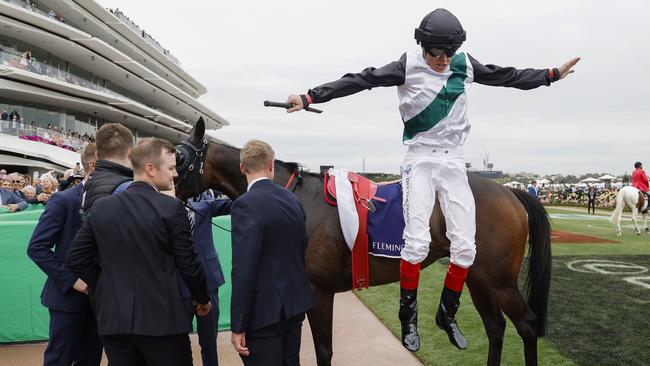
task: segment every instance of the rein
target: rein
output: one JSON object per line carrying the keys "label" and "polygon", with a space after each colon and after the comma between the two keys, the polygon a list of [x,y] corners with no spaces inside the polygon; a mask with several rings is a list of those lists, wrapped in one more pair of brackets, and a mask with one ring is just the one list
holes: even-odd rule
{"label": "rein", "polygon": [[284,187],[285,189],[289,189],[290,186],[294,179],[295,178],[297,177],[297,182],[296,184],[291,191],[293,192],[294,194],[298,186],[302,185],[303,181],[303,179],[300,168],[297,169],[293,169],[289,179],[287,183],[286,183]]}
{"label": "rein", "polygon": [[[197,215],[201,217],[203,217],[204,216],[199,213],[186,202],[183,202],[183,205],[188,209],[192,211]],[[210,220],[210,223],[218,228],[227,232],[232,232],[232,231],[212,222],[212,220]]]}

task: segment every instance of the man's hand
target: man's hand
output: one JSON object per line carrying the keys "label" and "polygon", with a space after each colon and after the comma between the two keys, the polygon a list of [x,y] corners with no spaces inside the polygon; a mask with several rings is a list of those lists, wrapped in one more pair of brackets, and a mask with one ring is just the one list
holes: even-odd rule
{"label": "man's hand", "polygon": [[86,294],[88,294],[88,288],[87,284],[81,279],[79,277],[73,285],[73,289],[79,292]]}
{"label": "man's hand", "polygon": [[290,113],[302,110],[304,107],[301,97],[297,95],[290,95],[287,100],[287,103],[293,105],[293,107],[288,109],[287,112]]}
{"label": "man's hand", "polygon": [[16,204],[10,204],[6,207],[8,207],[8,212],[11,213],[16,212],[18,208],[18,205]]}
{"label": "man's hand", "polygon": [[210,312],[212,307],[211,303],[209,300],[208,303],[204,304],[196,304],[196,314],[199,316],[204,316]]}
{"label": "man's hand", "polygon": [[560,73],[560,80],[564,78],[568,75],[576,71],[572,69],[581,59],[580,57],[576,57],[563,64],[563,65],[558,68]]}
{"label": "man's hand", "polygon": [[245,331],[244,333],[232,333],[231,338],[231,342],[238,353],[243,356],[247,356],[251,353],[247,347],[246,349]]}

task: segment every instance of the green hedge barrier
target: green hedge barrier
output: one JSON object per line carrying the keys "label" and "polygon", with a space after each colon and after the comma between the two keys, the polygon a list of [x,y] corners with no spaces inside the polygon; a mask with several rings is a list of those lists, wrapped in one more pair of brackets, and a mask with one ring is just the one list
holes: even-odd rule
{"label": "green hedge barrier", "polygon": [[[40,302],[40,294],[47,276],[36,266],[26,254],[27,246],[40,216],[44,209],[43,204],[29,206],[26,210],[15,213],[0,212],[0,294],[0,343],[34,341],[44,340],[48,339],[49,315],[47,308],[43,307]],[[230,216],[216,217],[213,222],[221,227],[213,226],[214,241],[227,283],[219,288],[219,305],[220,309],[219,330],[230,328],[231,266],[231,245],[230,232],[223,229],[230,230]]]}

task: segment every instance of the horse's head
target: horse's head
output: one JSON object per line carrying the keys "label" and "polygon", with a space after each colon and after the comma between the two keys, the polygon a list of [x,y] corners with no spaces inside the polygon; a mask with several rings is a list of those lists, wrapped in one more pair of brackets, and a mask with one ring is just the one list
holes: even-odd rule
{"label": "horse's head", "polygon": [[175,179],[176,193],[177,197],[183,200],[199,195],[207,188],[203,187],[202,180],[204,172],[204,164],[207,153],[208,145],[208,141],[204,138],[205,132],[205,125],[204,120],[200,117],[186,139],[182,140],[180,144],[176,145],[176,168],[179,176]]}

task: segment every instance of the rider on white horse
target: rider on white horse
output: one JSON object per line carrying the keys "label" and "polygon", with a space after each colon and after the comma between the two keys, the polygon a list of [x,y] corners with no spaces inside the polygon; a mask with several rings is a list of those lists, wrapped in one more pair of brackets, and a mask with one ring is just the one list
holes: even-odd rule
{"label": "rider on white horse", "polygon": [[[637,235],[641,233],[637,223],[637,214],[640,209],[644,220],[644,232],[649,233],[647,215],[650,199],[648,192],[649,188],[648,177],[642,167],[641,162],[635,162],[635,170],[632,174],[632,181],[631,186],[624,187],[618,192],[616,202],[616,207],[609,221],[617,225],[617,236],[622,235],[620,222],[624,208],[628,206],[632,212],[632,219]],[[642,196],[639,192],[643,193]]]}
{"label": "rider on white horse", "polygon": [[634,166],[635,166],[635,170],[632,174],[632,181],[631,185],[639,190],[645,194],[646,200],[650,199],[648,192],[650,189],[648,181],[648,177],[643,169],[641,162],[636,162]]}

